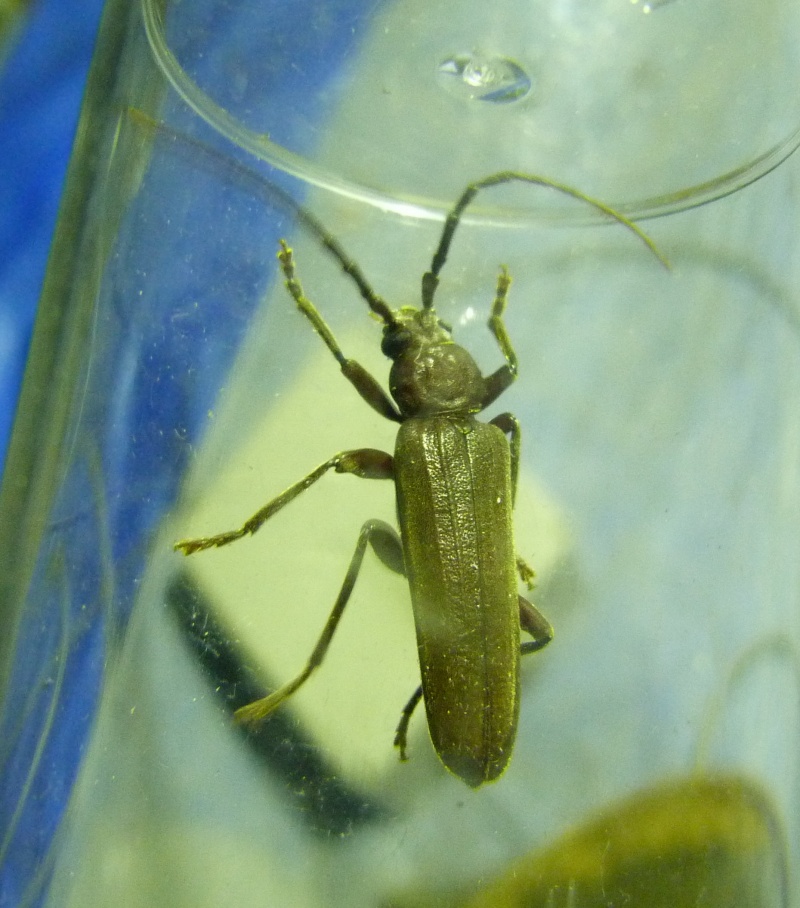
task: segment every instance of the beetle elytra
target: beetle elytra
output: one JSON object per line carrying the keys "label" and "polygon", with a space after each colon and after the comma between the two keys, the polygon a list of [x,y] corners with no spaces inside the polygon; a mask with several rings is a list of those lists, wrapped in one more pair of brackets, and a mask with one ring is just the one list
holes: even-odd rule
{"label": "beetle elytra", "polygon": [[[236,711],[235,720],[246,725],[259,722],[293,694],[322,662],[351,593],[368,543],[385,565],[407,577],[411,593],[422,682],[403,709],[394,742],[405,760],[408,721],[420,700],[424,699],[433,746],[444,765],[472,788],[497,779],[509,763],[518,724],[520,654],[541,650],[552,638],[551,625],[533,605],[517,593],[519,579],[529,582],[534,573],[515,555],[512,520],[520,453],[520,427],[514,415],[505,412],[484,423],[475,418],[516,379],[519,364],[503,320],[511,280],[505,267],[501,267],[488,324],[506,363],[484,377],[470,354],[452,340],[451,329],[438,318],[432,301],[461,214],[480,190],[514,180],[546,187],[579,199],[628,227],[664,262],[651,240],[633,223],[614,210],[568,186],[537,176],[507,170],[469,185],[449,213],[430,269],[422,278],[422,306],[393,309],[375,293],[357,265],[318,221],[304,209],[297,210],[301,222],[315,233],[353,281],[372,312],[383,322],[382,352],[392,361],[388,393],[359,363],[345,356],[318,309],[306,296],[296,276],[292,251],[282,239],[278,255],[288,291],[363,400],[382,416],[400,424],[394,454],[372,449],[341,451],[260,509],[237,530],[176,543],[175,548],[187,554],[228,544],[258,530],[260,526],[329,471],[395,481],[399,534],[384,521],[370,520],[362,527],[343,585],[319,639],[302,673],[277,691]],[[521,628],[533,639],[520,645]]]}

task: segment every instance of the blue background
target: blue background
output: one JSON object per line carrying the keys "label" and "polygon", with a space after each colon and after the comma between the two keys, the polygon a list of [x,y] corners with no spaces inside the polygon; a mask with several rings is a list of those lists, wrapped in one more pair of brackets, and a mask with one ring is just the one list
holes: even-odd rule
{"label": "blue background", "polygon": [[0,284],[0,463],[4,464],[18,395],[65,175],[102,8],[102,0],[43,0],[33,5],[10,42],[0,76]]}

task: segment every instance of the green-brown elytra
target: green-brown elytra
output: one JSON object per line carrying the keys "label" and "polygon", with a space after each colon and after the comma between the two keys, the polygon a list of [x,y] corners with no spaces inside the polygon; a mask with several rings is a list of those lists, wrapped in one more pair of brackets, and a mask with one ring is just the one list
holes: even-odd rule
{"label": "green-brown elytra", "polygon": [[[505,412],[484,423],[475,418],[516,379],[519,364],[502,318],[511,281],[506,268],[501,267],[488,324],[506,363],[484,378],[471,355],[453,341],[450,327],[438,318],[432,302],[455,230],[466,207],[481,189],[516,181],[547,187],[581,200],[628,227],[664,262],[653,243],[634,223],[606,205],[570,187],[539,176],[505,171],[468,185],[448,215],[430,270],[422,278],[422,306],[393,309],[376,294],[358,267],[329,232],[308,212],[294,206],[300,221],[317,236],[357,286],[368,307],[383,321],[382,351],[391,361],[389,393],[357,362],[345,356],[316,306],[306,297],[296,276],[292,251],[282,239],[278,256],[289,293],[340,365],[341,370],[365,402],[384,417],[400,424],[394,454],[368,448],[337,453],[258,511],[237,530],[176,543],[185,554],[225,545],[251,533],[330,470],[370,479],[394,479],[400,533],[383,521],[371,520],[363,525],[343,585],[320,637],[302,673],[277,691],[236,711],[237,723],[259,723],[301,686],[322,661],[353,589],[368,542],[383,563],[409,580],[422,682],[404,707],[394,741],[405,761],[408,723],[419,700],[424,698],[432,743],[443,764],[472,788],[499,778],[510,760],[519,719],[519,655],[541,649],[553,638],[549,621],[517,591],[519,579],[529,583],[534,573],[514,552],[512,517],[520,454],[520,427],[514,415]],[[521,628],[533,639],[520,645]]]}

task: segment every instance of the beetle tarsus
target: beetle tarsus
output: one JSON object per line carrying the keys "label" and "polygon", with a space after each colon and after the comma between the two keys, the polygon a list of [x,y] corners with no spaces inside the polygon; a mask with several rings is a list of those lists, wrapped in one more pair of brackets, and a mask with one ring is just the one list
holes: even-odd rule
{"label": "beetle tarsus", "polygon": [[517,556],[516,560],[517,570],[522,582],[526,584],[528,590],[533,590],[535,586],[534,581],[536,574],[533,568],[521,557]]}

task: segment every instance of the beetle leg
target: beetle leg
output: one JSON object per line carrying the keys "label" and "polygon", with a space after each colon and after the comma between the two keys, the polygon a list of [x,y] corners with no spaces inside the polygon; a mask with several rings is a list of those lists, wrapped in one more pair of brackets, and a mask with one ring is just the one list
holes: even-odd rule
{"label": "beetle leg", "polygon": [[516,556],[516,563],[517,571],[522,582],[525,583],[529,590],[531,590],[535,587],[534,580],[536,575],[534,569],[520,556]]}
{"label": "beetle leg", "polygon": [[543,648],[552,640],[554,635],[552,627],[549,622],[535,606],[523,597],[519,595],[520,621],[520,626],[533,638],[532,642],[522,643],[520,649],[521,655],[535,652]]}
{"label": "beetle leg", "polygon": [[286,286],[301,312],[305,315],[339,364],[344,375],[355,388],[364,401],[383,417],[401,423],[402,418],[394,404],[376,379],[356,361],[345,357],[331,330],[316,307],[304,294],[301,286],[295,275],[294,263],[292,251],[285,240],[281,239],[278,256],[285,279]]}
{"label": "beetle leg", "polygon": [[367,543],[370,543],[375,551],[385,564],[386,551],[400,542],[395,530],[381,520],[370,520],[363,525],[343,583],[335,603],[314,649],[304,669],[297,677],[269,695],[237,710],[234,715],[235,722],[248,726],[257,723],[266,717],[294,693],[309,677],[316,668],[322,663],[352,591],[363,561]]}
{"label": "beetle leg", "polygon": [[482,408],[487,407],[516,380],[518,368],[518,358],[511,342],[503,320],[511,279],[505,266],[502,266],[498,278],[496,294],[492,307],[488,325],[497,342],[506,363],[484,380],[484,396],[482,402]]}
{"label": "beetle leg", "polygon": [[495,337],[511,374],[511,380],[515,379],[518,369],[518,359],[512,345],[505,326],[503,317],[506,309],[508,292],[512,281],[507,269],[503,264],[500,268],[497,282],[495,299],[494,299],[488,324],[489,329]]}
{"label": "beetle leg", "polygon": [[517,488],[521,446],[521,429],[518,419],[512,414],[508,412],[496,415],[488,424],[494,425],[501,429],[509,438],[511,461],[512,505],[515,503]]}
{"label": "beetle leg", "polygon": [[403,709],[400,721],[397,727],[394,740],[394,746],[399,748],[400,752],[400,760],[403,762],[407,761],[407,734],[410,720],[415,709],[422,697],[422,686],[420,685],[415,691]]}
{"label": "beetle leg", "polygon": [[[406,576],[402,544],[399,534],[394,528],[387,524],[381,524],[381,533],[375,533],[370,539],[373,550],[383,565],[399,575]],[[380,521],[372,521],[376,526]]]}
{"label": "beetle leg", "polygon": [[183,551],[186,556],[209,548],[223,546],[254,533],[271,517],[317,481],[329,470],[333,469],[338,473],[350,473],[361,478],[378,479],[392,479],[394,474],[392,456],[385,452],[374,449],[357,449],[349,451],[341,452],[319,466],[312,472],[271,501],[252,516],[238,529],[213,536],[181,541],[175,544],[174,549]]}
{"label": "beetle leg", "polygon": [[[511,465],[512,503],[515,503],[517,489],[521,444],[521,429],[518,419],[512,414],[507,412],[498,415],[488,422],[501,429],[509,438]],[[522,581],[532,590],[535,571],[518,555],[516,560],[517,570]]]}

